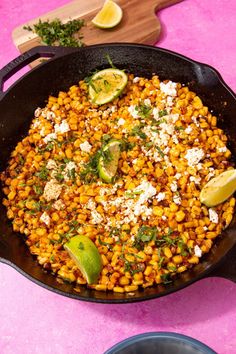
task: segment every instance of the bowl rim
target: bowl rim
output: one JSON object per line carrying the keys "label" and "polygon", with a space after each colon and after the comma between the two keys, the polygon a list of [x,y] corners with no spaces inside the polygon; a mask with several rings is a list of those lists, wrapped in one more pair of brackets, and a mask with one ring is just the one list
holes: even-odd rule
{"label": "bowl rim", "polygon": [[186,344],[190,344],[196,348],[197,349],[202,350],[202,354],[217,354],[214,350],[204,343],[194,338],[180,333],[175,332],[171,332],[159,331],[157,332],[147,332],[135,335],[127,338],[117,343],[104,352],[104,354],[118,354],[118,350],[121,350],[126,348],[133,343],[142,342],[143,340],[154,339],[163,340],[161,339],[167,340],[167,339],[176,341],[177,342],[181,341]]}

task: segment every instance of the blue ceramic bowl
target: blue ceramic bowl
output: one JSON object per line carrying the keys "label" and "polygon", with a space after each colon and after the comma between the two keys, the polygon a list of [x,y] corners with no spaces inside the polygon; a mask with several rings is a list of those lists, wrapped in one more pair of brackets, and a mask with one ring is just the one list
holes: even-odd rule
{"label": "blue ceramic bowl", "polygon": [[111,348],[107,350],[104,354],[218,354],[207,346],[199,341],[187,336],[180,334],[168,332],[151,332],[137,335],[129,338],[115,345]]}

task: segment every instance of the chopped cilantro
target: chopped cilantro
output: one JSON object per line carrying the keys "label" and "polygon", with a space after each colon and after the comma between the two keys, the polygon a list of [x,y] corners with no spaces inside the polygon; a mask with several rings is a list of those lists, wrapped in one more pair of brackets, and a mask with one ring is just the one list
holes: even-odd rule
{"label": "chopped cilantro", "polygon": [[147,139],[147,135],[141,130],[143,127],[143,125],[139,125],[137,126],[136,126],[132,129],[131,134],[133,136],[138,135],[141,139],[145,140]]}
{"label": "chopped cilantro", "polygon": [[84,20],[80,19],[71,20],[64,24],[58,19],[53,19],[55,20],[42,22],[40,18],[38,23],[33,25],[33,27],[29,26],[24,26],[23,29],[36,33],[46,45],[59,45],[68,47],[79,47],[83,46],[81,39],[81,35],[78,39],[73,35],[79,31],[84,24]]}
{"label": "chopped cilantro", "polygon": [[36,194],[41,195],[43,193],[43,189],[42,188],[40,185],[33,185],[33,188]]}
{"label": "chopped cilantro", "polygon": [[186,129],[182,126],[175,126],[175,130],[179,130],[178,131]]}
{"label": "chopped cilantro", "polygon": [[142,104],[140,105],[135,107],[135,109],[138,113],[141,118],[150,118],[152,113],[152,107],[150,105]]}
{"label": "chopped cilantro", "polygon": [[165,273],[167,274],[163,274],[162,273],[161,278],[163,282],[163,284],[167,285],[168,284],[172,283],[173,281],[171,278],[171,277],[170,273]]}
{"label": "chopped cilantro", "polygon": [[165,154],[164,153],[159,146],[156,146],[156,148],[158,151],[161,157],[164,158]]}
{"label": "chopped cilantro", "polygon": [[163,109],[165,110],[160,110],[158,114],[160,118],[167,115],[167,113],[168,115],[167,110]]}
{"label": "chopped cilantro", "polygon": [[36,172],[36,174],[35,175],[40,178],[40,179],[45,181],[46,180],[48,179],[49,171],[46,167],[47,166],[43,166],[40,171]]}
{"label": "chopped cilantro", "polygon": [[84,246],[83,242],[80,242],[78,246],[78,249],[83,250],[84,250],[85,247]]}

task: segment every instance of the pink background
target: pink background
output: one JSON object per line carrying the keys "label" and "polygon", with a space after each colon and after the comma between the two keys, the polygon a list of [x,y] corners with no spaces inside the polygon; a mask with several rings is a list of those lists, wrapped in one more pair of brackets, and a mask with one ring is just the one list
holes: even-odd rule
{"label": "pink background", "polygon": [[[0,263],[0,354],[47,354],[51,353],[64,354],[100,354],[119,341],[133,335],[150,331],[171,331],[186,334],[206,343],[220,354],[236,354],[236,284],[220,278],[211,278],[205,279],[177,293],[158,299],[146,302],[126,305],[105,305],[81,302],[57,295],[42,288],[29,281],[8,266]],[[186,0],[181,3],[160,12],[159,17],[162,23],[163,32],[158,45],[184,54],[196,60],[210,64],[220,71],[227,84],[236,92],[236,0]],[[68,2],[64,0],[0,0],[0,67],[2,67],[19,54],[12,41],[11,34],[13,28],[31,19]]]}

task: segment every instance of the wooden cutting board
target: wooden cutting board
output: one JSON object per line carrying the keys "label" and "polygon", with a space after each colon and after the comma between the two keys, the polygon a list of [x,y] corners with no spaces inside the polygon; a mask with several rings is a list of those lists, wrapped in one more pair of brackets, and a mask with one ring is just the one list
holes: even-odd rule
{"label": "wooden cutting board", "polygon": [[14,43],[21,53],[26,51],[33,47],[42,44],[39,37],[33,33],[23,29],[23,26],[28,25],[32,26],[33,24],[38,23],[39,19],[43,21],[59,18],[64,23],[70,20],[81,18],[85,20],[85,26],[80,30],[83,37],[83,42],[87,45],[102,43],[119,42],[132,42],[148,44],[154,44],[159,38],[161,30],[161,25],[159,20],[155,14],[156,11],[179,2],[183,0],[118,0],[116,1],[121,7],[123,11],[123,17],[121,23],[113,29],[105,30],[97,28],[91,23],[91,19],[95,16],[104,4],[104,0],[74,0],[66,5],[56,9],[46,14],[32,20],[14,29],[12,35]]}

